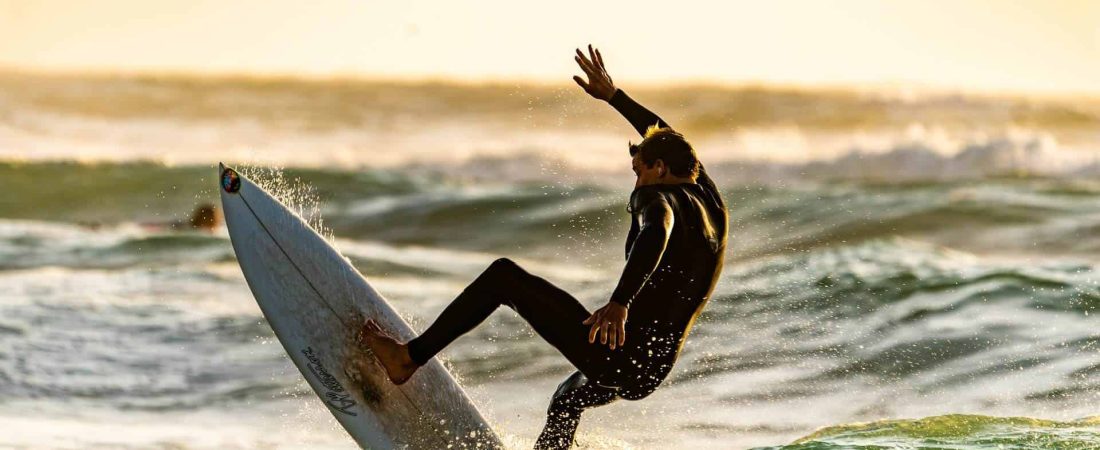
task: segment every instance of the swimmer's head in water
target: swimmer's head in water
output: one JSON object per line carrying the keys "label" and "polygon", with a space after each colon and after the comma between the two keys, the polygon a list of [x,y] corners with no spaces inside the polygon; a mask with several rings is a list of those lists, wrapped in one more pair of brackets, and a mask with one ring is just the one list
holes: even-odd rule
{"label": "swimmer's head in water", "polygon": [[671,129],[652,126],[647,131],[643,140],[638,144],[630,144],[629,150],[633,160],[633,168],[638,177],[638,186],[660,183],[662,179],[668,176],[692,178],[696,177],[698,173],[698,161],[691,145],[681,134]]}
{"label": "swimmer's head in water", "polygon": [[222,172],[221,182],[222,188],[229,193],[235,193],[239,191],[240,187],[240,177],[233,169],[227,168]]}
{"label": "swimmer's head in water", "polygon": [[190,221],[191,228],[202,229],[214,229],[220,222],[218,212],[213,204],[202,204],[196,208],[192,214]]}

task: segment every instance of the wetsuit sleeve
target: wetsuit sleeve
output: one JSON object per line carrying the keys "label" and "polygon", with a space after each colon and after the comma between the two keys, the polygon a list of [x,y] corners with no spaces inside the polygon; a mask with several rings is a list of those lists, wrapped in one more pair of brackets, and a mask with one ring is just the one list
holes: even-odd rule
{"label": "wetsuit sleeve", "polygon": [[648,128],[655,125],[664,128],[671,128],[667,123],[654,113],[638,103],[631,98],[621,89],[617,89],[608,102],[613,107],[630,122],[640,135],[644,136]]}
{"label": "wetsuit sleeve", "polygon": [[631,207],[639,214],[641,222],[638,234],[632,245],[624,270],[619,282],[611,296],[610,301],[629,307],[631,302],[641,289],[659,264],[668,242],[673,225],[674,218],[672,210],[664,196],[652,190],[643,188],[636,191]]}

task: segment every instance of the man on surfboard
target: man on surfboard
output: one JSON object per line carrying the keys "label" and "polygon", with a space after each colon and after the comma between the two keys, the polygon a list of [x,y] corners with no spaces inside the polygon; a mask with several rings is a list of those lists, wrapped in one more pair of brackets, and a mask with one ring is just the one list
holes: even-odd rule
{"label": "man on surfboard", "polygon": [[644,138],[628,147],[637,181],[630,198],[631,226],[626,243],[627,261],[623,273],[607,304],[592,314],[571,295],[505,258],[497,259],[452,302],[426,331],[407,343],[398,342],[371,320],[364,327],[363,339],[396,384],[404,383],[419,367],[461,335],[473,329],[502,304],[512,308],[579,370],[558,386],[551,402],[546,423],[535,448],[570,448],[583,410],[620,399],[638,400],[651,394],[669,373],[696,318],[711,295],[723,265],[726,242],[728,214],[725,203],[688,142],[660,118],[615,87],[604,66],[601,53],[590,45],[587,56],[578,49],[574,58],[588,79],[572,77],[590,96],[610,103]]}

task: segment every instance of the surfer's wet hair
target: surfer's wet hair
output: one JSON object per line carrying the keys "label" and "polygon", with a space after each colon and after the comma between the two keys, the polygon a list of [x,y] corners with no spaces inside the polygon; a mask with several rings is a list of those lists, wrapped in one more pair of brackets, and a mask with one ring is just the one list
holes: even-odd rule
{"label": "surfer's wet hair", "polygon": [[651,167],[658,159],[662,160],[674,176],[695,178],[698,174],[698,161],[695,153],[689,142],[679,133],[670,128],[653,125],[648,128],[641,143],[629,145],[629,152],[632,157],[640,152],[642,161],[647,167]]}

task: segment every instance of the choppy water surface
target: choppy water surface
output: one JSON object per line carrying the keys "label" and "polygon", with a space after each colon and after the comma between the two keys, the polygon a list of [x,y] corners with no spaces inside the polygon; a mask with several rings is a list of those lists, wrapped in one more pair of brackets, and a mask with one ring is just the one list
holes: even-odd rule
{"label": "choppy water surface", "polygon": [[[323,102],[324,87],[141,84],[39,80],[52,89],[0,89],[0,188],[0,444],[18,447],[351,448],[353,444],[313,396],[268,329],[240,273],[226,234],[174,231],[155,225],[183,219],[197,203],[215,200],[215,159],[227,139],[279,141],[272,152],[294,168],[351,155],[335,169],[253,170],[257,177],[322,222],[338,246],[413,325],[421,329],[492,260],[504,255],[569,290],[592,309],[604,303],[621,269],[630,179],[626,166],[586,166],[560,161],[551,140],[503,155],[484,121],[511,121],[517,137],[588,129],[571,116],[555,123],[544,110],[572,102],[534,105],[531,119],[509,114],[526,109],[523,99],[450,112],[424,106],[436,148],[411,161],[370,162],[373,155],[424,145],[423,136],[396,140],[398,123],[368,121],[412,108],[400,99],[427,98],[471,102],[477,88],[399,91],[353,89],[360,106],[334,113],[343,98]],[[912,144],[911,127],[871,119],[873,104],[901,111],[893,117],[955,124],[954,129],[987,130],[1007,123],[996,114],[1018,106],[974,102],[961,120],[943,100],[916,105],[857,99],[865,114],[855,122],[897,139],[883,152],[766,160],[732,158],[737,142],[723,144],[720,137],[732,119],[714,105],[688,112],[686,125],[706,136],[699,150],[731,206],[731,242],[726,269],[675,370],[660,390],[642,402],[622,402],[585,414],[580,442],[586,448],[678,448],[873,449],[884,448],[1100,448],[1100,349],[1096,250],[1100,247],[1100,184],[1090,176],[1089,112],[1057,113],[1033,105],[1015,125],[1040,129]],[[517,448],[529,447],[539,430],[551,391],[571,371],[566,361],[506,310],[444,352],[444,358],[507,441]],[[741,118],[762,129],[787,121],[820,134],[823,147],[858,127],[774,106],[840,99],[753,93],[727,94],[736,101],[772,101],[772,114]],[[67,162],[93,146],[123,161]],[[609,162],[630,135],[604,110],[615,143]],[[563,133],[563,146],[601,145],[605,137],[592,130],[591,141]],[[659,97],[665,115],[676,124],[675,102]],[[324,124],[295,122],[325,110]],[[157,113],[147,104],[160,98],[168,110]],[[440,122],[461,122],[452,136]],[[235,113],[229,108],[253,103],[260,106]],[[451,161],[460,146],[470,152]],[[104,101],[131,99],[109,108]]]}

